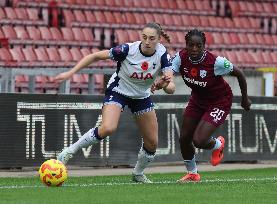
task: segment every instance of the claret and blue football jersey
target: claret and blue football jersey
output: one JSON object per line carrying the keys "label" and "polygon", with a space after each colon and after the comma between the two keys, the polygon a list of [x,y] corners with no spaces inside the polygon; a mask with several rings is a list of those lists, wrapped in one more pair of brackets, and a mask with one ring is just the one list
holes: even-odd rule
{"label": "claret and blue football jersey", "polygon": [[172,60],[172,68],[175,73],[180,73],[184,81],[192,90],[192,96],[200,100],[208,100],[209,102],[216,101],[221,97],[228,95],[232,95],[232,91],[228,83],[224,80],[222,76],[231,73],[233,70],[233,64],[225,58],[220,56],[216,56],[209,52],[205,50],[203,54],[202,58],[197,61],[192,61],[189,56],[186,50],[182,50],[175,55]]}
{"label": "claret and blue football jersey", "polygon": [[117,68],[116,72],[112,75],[109,81],[107,86],[107,90],[111,90],[131,98],[137,99],[149,97],[150,95],[150,89],[155,79],[158,74],[171,68],[171,64],[169,61],[169,56],[167,53],[166,48],[158,42],[155,53],[149,56],[142,53],[141,48],[141,40],[136,42],[123,44],[110,49],[110,58],[117,61]]}

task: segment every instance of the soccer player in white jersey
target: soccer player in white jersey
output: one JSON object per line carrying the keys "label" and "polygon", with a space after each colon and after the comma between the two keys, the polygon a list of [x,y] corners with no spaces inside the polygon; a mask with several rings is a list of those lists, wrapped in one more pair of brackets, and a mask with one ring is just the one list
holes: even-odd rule
{"label": "soccer player in white jersey", "polygon": [[138,160],[132,174],[132,180],[136,182],[147,183],[152,183],[144,174],[144,170],[154,159],[158,141],[158,125],[156,116],[150,96],[150,89],[157,75],[162,74],[161,79],[168,82],[166,87],[164,87],[164,91],[169,94],[174,92],[175,86],[171,79],[171,75],[167,75],[171,67],[166,49],[160,42],[161,36],[170,42],[170,38],[163,30],[159,24],[155,23],[148,23],[143,28],[141,34],[141,41],[123,44],[110,49],[93,53],[85,57],[74,67],[70,70],[60,74],[55,77],[55,82],[60,82],[68,79],[76,72],[94,62],[101,60],[112,59],[117,61],[117,69],[110,79],[106,89],[102,112],[102,122],[100,126],[91,129],[86,133],[76,142],[63,150],[56,158],[66,164],[71,157],[80,149],[97,143],[107,136],[111,136],[117,128],[120,116],[125,107],[128,106],[133,114],[137,125],[143,138],[143,143],[138,154]]}

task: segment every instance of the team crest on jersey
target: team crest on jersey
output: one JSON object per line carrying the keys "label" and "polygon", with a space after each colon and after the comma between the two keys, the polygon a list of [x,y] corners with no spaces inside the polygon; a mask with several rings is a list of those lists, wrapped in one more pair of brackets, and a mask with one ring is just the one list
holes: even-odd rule
{"label": "team crest on jersey", "polygon": [[143,62],[141,66],[142,70],[146,71],[147,70],[149,66],[147,62]]}
{"label": "team crest on jersey", "polygon": [[207,73],[207,71],[205,70],[200,70],[200,77],[202,78],[206,77]]}

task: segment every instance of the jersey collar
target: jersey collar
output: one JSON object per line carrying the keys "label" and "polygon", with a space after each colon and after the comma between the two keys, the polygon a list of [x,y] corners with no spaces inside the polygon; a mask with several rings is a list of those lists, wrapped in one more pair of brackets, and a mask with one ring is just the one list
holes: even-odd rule
{"label": "jersey collar", "polygon": [[150,57],[154,55],[156,53],[156,49],[155,52],[153,54],[149,55],[143,53],[141,49],[141,44],[143,43],[140,43],[139,46],[139,50],[142,55],[146,57]]}
{"label": "jersey collar", "polygon": [[199,60],[193,61],[189,56],[189,59],[192,64],[198,64],[202,62],[203,62],[203,61],[205,58],[207,54],[207,53],[206,49],[203,53],[203,54]]}

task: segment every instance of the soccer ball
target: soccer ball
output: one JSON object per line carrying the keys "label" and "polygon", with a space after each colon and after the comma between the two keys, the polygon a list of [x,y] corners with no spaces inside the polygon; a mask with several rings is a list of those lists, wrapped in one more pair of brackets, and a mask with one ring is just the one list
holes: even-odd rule
{"label": "soccer ball", "polygon": [[43,183],[48,186],[60,186],[64,183],[67,178],[67,170],[65,166],[62,162],[59,161],[54,159],[51,159],[46,161],[40,166],[39,173],[40,179],[42,182]]}

